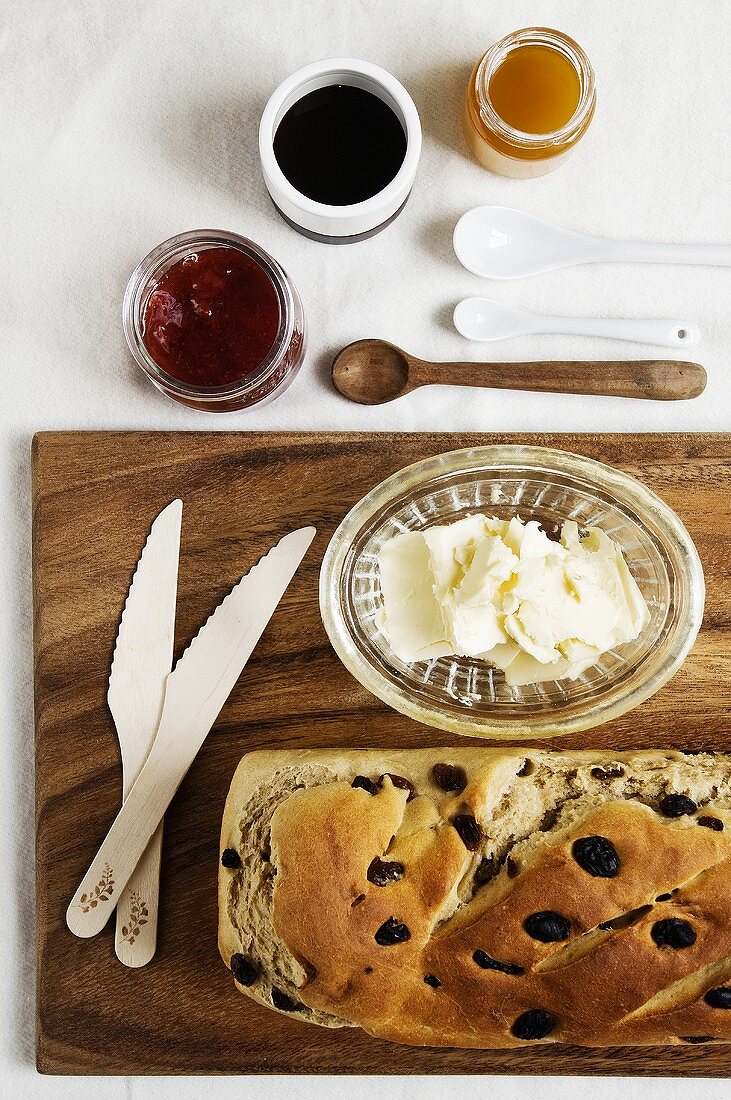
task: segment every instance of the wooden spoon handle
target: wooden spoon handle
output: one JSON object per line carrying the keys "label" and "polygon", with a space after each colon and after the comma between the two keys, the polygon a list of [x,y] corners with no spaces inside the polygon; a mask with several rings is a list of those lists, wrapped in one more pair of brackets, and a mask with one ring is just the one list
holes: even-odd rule
{"label": "wooden spoon handle", "polygon": [[706,384],[706,372],[700,364],[671,360],[642,360],[634,361],[563,361],[508,363],[431,363],[424,361],[412,361],[411,387],[435,384],[595,395],[658,400],[679,400],[693,398],[702,393]]}

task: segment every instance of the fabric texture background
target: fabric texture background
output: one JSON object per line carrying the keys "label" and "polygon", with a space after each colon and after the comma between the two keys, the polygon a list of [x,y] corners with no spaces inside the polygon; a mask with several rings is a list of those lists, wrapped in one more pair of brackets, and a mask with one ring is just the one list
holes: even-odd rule
{"label": "fabric texture background", "polygon": [[[0,1081],[12,1097],[166,1097],[252,1095],[268,1099],[294,1086],[302,1096],[334,1097],[345,1086],[352,1097],[438,1097],[446,1085],[439,1079],[255,1081],[86,1080],[40,1079],[33,1069],[33,767],[29,447],[38,429],[86,428],[274,431],[283,429],[561,431],[730,430],[731,382],[728,365],[730,271],[712,268],[595,265],[507,283],[488,283],[462,270],[451,251],[451,230],[462,211],[484,202],[514,205],[588,232],[656,240],[714,242],[731,239],[731,159],[728,136],[730,19],[728,0],[589,3],[585,0],[350,0],[6,0],[0,8],[0,359],[3,383],[0,478],[2,605],[0,617],[1,965],[3,1000]],[[128,357],[120,323],[120,303],[128,274],[146,251],[173,233],[200,227],[227,228],[251,237],[276,256],[300,288],[309,324],[310,351],[298,380],[280,400],[262,410],[214,417],[184,409],[154,391]],[[278,81],[307,61],[338,54],[360,56],[389,68],[410,89],[421,115],[425,144],[416,186],[403,214],[387,231],[364,243],[334,249],[299,237],[278,217],[265,192],[257,162],[257,123],[267,97]],[[366,409],[348,403],[329,387],[329,366],[334,352],[356,337],[383,336],[424,357],[474,359],[662,357],[673,354],[637,345],[563,337],[533,337],[495,345],[470,345],[453,330],[450,316],[457,299],[479,293],[541,312],[697,320],[705,336],[692,355],[709,370],[709,388],[699,400],[683,404],[429,388],[388,407]],[[460,106],[471,64],[492,41],[514,28],[538,23],[563,29],[583,44],[597,71],[599,101],[596,120],[572,160],[550,176],[532,182],[491,176],[468,157],[459,129]],[[489,1082],[495,1097],[580,1096],[588,1086],[597,1097],[620,1097],[622,1081],[502,1079]],[[633,1082],[632,1097],[696,1095],[696,1082]],[[458,1087],[465,1100],[484,1095],[485,1082],[462,1078]],[[703,1084],[704,1100],[722,1097],[724,1082]]]}

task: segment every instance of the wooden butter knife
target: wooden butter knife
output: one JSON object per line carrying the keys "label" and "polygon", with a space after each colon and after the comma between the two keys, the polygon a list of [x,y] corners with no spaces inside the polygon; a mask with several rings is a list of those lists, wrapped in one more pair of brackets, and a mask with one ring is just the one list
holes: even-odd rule
{"label": "wooden butter knife", "polygon": [[[152,747],[162,712],[166,681],[172,669],[182,506],[182,500],[173,500],[155,519],[134,573],[120,623],[109,680],[108,704],[115,722],[121,751],[123,772],[123,798],[127,797]],[[151,960],[156,950],[160,866],[163,828],[162,822],[155,832],[117,904],[115,950],[120,961],[130,967],[143,966]]]}
{"label": "wooden butter knife", "polygon": [[316,533],[312,526],[286,534],[227,595],[191,643],[167,679],[162,715],[152,749],[100,848],[71,901],[66,914],[67,925],[75,935],[86,938],[97,934],[104,927],[114,906],[108,887],[123,891],[147,845],[283,595]]}

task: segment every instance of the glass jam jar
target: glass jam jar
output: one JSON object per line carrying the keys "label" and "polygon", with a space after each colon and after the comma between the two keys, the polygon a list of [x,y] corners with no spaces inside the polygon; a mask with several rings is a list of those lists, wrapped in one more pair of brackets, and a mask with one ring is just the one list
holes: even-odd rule
{"label": "glass jam jar", "polygon": [[547,28],[536,27],[516,31],[494,44],[475,65],[468,84],[463,115],[463,130],[468,146],[481,164],[495,173],[516,178],[532,178],[549,173],[561,164],[589,127],[595,111],[596,99],[595,76],[587,56],[578,44],[563,33]]}
{"label": "glass jam jar", "polygon": [[302,364],[306,349],[306,330],[301,300],[294,284],[273,257],[245,237],[223,231],[201,230],[180,234],[161,243],[140,262],[130,278],[123,299],[123,325],[127,343],[135,361],[157,388],[178,402],[201,411],[216,412],[234,411],[272,400],[289,386]]}

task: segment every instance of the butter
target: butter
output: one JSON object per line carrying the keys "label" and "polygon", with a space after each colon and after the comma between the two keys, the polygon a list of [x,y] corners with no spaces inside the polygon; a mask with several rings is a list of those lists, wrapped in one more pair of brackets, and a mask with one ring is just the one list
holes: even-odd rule
{"label": "butter", "polygon": [[408,662],[420,661],[451,654],[452,646],[444,630],[438,602],[435,598],[428,546],[420,533],[409,532],[392,539],[384,545],[378,556],[378,560],[383,607],[379,622],[395,653]]}
{"label": "butter", "polygon": [[618,546],[601,529],[592,529],[581,539],[575,522],[564,523],[559,544],[549,539],[535,520],[524,524],[517,516],[507,522],[475,513],[455,522],[393,537],[379,551],[378,563],[383,605],[378,623],[396,656],[408,663],[449,655],[481,658],[504,671],[507,683],[514,686],[566,678],[575,679],[595,663],[603,653],[637,637],[649,621],[649,610]]}

